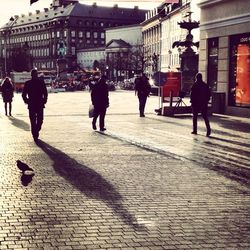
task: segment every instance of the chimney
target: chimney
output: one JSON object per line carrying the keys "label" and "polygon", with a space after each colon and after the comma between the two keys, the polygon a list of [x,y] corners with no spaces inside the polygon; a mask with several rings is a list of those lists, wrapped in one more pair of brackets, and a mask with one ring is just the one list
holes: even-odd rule
{"label": "chimney", "polygon": [[118,4],[114,4],[113,8],[118,8]]}
{"label": "chimney", "polygon": [[44,12],[48,12],[49,9],[48,8],[44,8]]}
{"label": "chimney", "polygon": [[36,10],[36,14],[39,14],[40,12],[40,10]]}
{"label": "chimney", "polygon": [[95,7],[97,7],[97,3],[95,1],[92,6]]}

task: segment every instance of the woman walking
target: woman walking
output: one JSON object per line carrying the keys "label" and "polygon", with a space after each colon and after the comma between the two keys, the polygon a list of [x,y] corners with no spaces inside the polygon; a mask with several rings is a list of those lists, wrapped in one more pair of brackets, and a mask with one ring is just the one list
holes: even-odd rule
{"label": "woman walking", "polygon": [[3,82],[1,86],[2,96],[5,108],[5,113],[6,117],[8,115],[8,111],[7,106],[9,106],[9,116],[11,116],[12,106],[12,102],[14,90],[14,87],[10,79],[11,78],[6,77]]}
{"label": "woman walking", "polygon": [[109,106],[109,99],[108,86],[106,83],[106,77],[104,76],[102,76],[99,80],[93,87],[93,88],[91,92],[91,97],[92,103],[94,107],[94,115],[92,123],[92,127],[95,131],[97,129],[96,127],[96,123],[98,116],[99,118],[99,123],[100,131],[104,131],[106,130],[105,125],[105,120],[106,110]]}

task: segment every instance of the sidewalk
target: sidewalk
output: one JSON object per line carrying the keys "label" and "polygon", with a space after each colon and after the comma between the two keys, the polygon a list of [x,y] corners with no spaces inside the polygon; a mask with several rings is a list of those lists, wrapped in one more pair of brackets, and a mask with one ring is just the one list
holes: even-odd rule
{"label": "sidewalk", "polygon": [[[0,174],[0,249],[52,249],[138,249],[142,250],[175,249],[250,249],[249,225],[250,194],[248,183],[241,177],[236,181],[214,166],[221,166],[233,169],[239,168],[249,171],[249,121],[235,117],[215,116],[211,118],[213,131],[212,138],[206,138],[203,122],[199,123],[199,136],[191,135],[191,117],[173,118],[157,116],[151,111],[157,104],[157,98],[148,100],[146,118],[140,118],[137,113],[137,99],[130,93],[111,93],[110,100],[111,105],[107,115],[107,132],[103,133],[91,131],[91,121],[87,116],[89,97],[87,92],[50,94],[45,113],[45,119],[39,146],[34,143],[30,134],[26,107],[21,102],[20,95],[15,96],[12,119],[0,114],[1,165]],[[17,159],[24,161],[35,170],[35,175],[30,179],[20,174],[15,164]]]}

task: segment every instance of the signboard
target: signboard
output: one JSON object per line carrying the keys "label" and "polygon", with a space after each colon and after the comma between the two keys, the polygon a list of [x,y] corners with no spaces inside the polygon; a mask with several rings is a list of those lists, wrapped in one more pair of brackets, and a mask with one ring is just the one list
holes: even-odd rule
{"label": "signboard", "polygon": [[163,87],[162,96],[162,100],[163,102],[167,100],[169,100],[170,94],[172,91],[172,97],[179,97],[179,93],[181,89],[181,72],[167,72],[167,80]]}

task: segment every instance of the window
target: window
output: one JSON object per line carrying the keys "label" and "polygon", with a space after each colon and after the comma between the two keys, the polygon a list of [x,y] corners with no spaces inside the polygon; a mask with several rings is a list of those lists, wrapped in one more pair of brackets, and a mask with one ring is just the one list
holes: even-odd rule
{"label": "window", "polygon": [[58,38],[60,38],[60,31],[57,31],[56,36]]}
{"label": "window", "polygon": [[75,47],[71,47],[72,56],[73,55],[75,55],[76,49]]}
{"label": "window", "polygon": [[71,37],[74,37],[75,39],[76,34],[75,30],[72,30],[71,33]]}
{"label": "window", "polygon": [[67,30],[64,30],[64,37],[67,37]]}
{"label": "window", "polygon": [[83,36],[83,32],[81,31],[79,31],[78,36],[80,38],[84,37]]}
{"label": "window", "polygon": [[103,32],[101,32],[101,38],[104,39],[105,37],[105,33]]}
{"label": "window", "polygon": [[96,32],[93,33],[94,38],[98,38],[98,33]]}
{"label": "window", "polygon": [[230,37],[230,66],[229,99],[229,104],[235,106],[250,107],[250,76],[249,72],[250,66],[250,33],[245,33],[247,34],[242,34]]}
{"label": "window", "polygon": [[88,30],[86,33],[86,38],[90,38],[90,32]]}
{"label": "window", "polygon": [[218,38],[212,38],[208,40],[208,69],[207,82],[213,92],[217,90],[217,84],[218,66]]}

